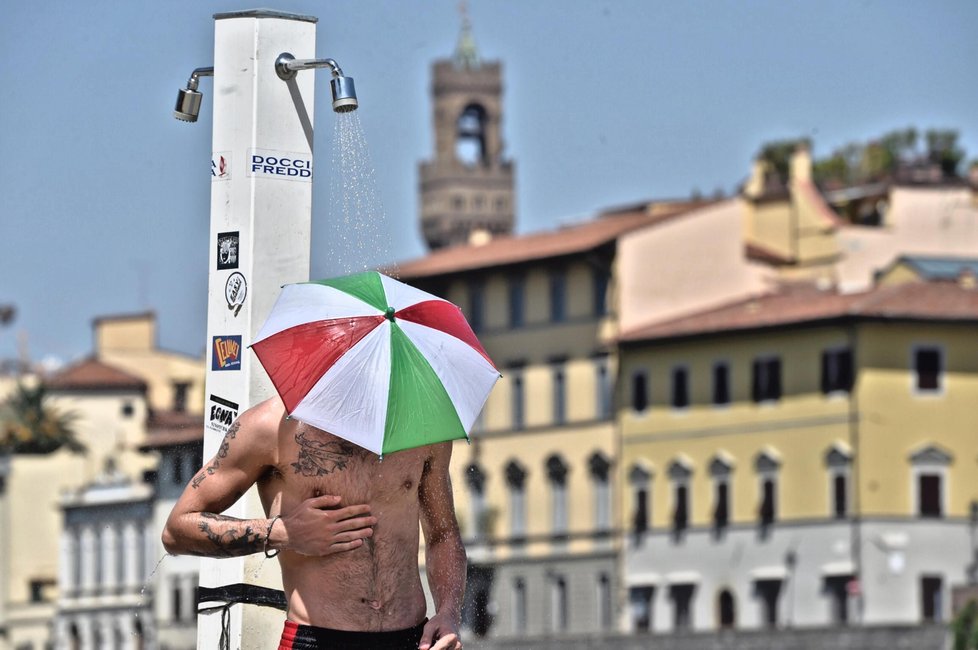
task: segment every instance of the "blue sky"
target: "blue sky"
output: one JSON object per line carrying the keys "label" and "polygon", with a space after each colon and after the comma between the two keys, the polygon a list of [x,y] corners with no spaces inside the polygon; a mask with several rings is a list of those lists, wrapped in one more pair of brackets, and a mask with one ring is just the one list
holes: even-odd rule
{"label": "blue sky", "polygon": [[[506,153],[517,163],[518,232],[547,229],[607,207],[644,199],[687,196],[692,190],[730,192],[746,177],[753,156],[765,140],[810,136],[817,158],[844,144],[908,126],[957,128],[970,160],[978,157],[978,90],[974,70],[978,55],[978,3],[962,1],[821,1],[471,0],[469,11],[481,56],[504,61]],[[236,2],[175,0],[160,2],[40,0],[7,4],[0,26],[0,156],[0,303],[18,307],[17,321],[0,331],[0,358],[16,355],[18,337],[25,338],[32,358],[76,359],[92,351],[91,320],[97,316],[154,309],[162,347],[197,354],[204,348],[211,118],[207,80],[201,120],[193,126],[171,119],[175,94],[193,68],[213,60],[213,12],[252,8]],[[319,16],[317,55],[334,57],[357,82],[363,124],[387,218],[381,226],[393,243],[394,261],[424,254],[417,224],[417,163],[432,156],[430,64],[452,53],[460,25],[456,0],[279,1],[275,9]],[[340,268],[338,252],[330,250],[329,181],[322,173],[314,183],[312,275],[326,277]],[[332,133],[328,102],[316,101],[317,149],[321,170]]]}

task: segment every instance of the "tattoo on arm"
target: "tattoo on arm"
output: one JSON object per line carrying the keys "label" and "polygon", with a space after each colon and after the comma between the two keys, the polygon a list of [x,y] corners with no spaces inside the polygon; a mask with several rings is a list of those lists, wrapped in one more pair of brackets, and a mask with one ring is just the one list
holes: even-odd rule
{"label": "tattoo on arm", "polygon": [[[211,513],[200,513],[199,528],[214,545],[218,555],[225,557],[234,557],[248,554],[261,550],[263,546],[263,532],[254,530],[252,526],[240,520],[222,515]],[[222,532],[211,529],[211,521],[215,523],[215,527],[220,524],[226,525],[226,529]]]}
{"label": "tattoo on arm", "polygon": [[231,440],[235,439],[236,435],[240,428],[240,422],[236,419],[230,426],[212,463],[198,474],[191,482],[191,487],[196,490],[202,482],[210,475],[211,475],[219,468],[221,459],[226,458],[229,452],[230,444]]}
{"label": "tattoo on arm", "polygon": [[295,440],[299,448],[297,462],[291,464],[297,474],[305,476],[321,476],[346,469],[347,464],[352,457],[360,455],[364,450],[349,442],[337,439],[327,440],[317,439],[313,432],[301,431],[295,435]]}

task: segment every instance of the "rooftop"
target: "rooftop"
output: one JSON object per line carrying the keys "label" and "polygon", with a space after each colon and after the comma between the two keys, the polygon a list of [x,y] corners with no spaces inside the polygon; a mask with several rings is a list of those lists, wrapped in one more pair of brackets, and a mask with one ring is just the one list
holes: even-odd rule
{"label": "rooftop", "polygon": [[143,379],[93,358],[88,358],[67,367],[44,380],[45,387],[52,390],[82,390],[86,391],[103,390],[127,390],[146,391],[147,385]]}
{"label": "rooftop", "polygon": [[522,263],[536,260],[549,259],[591,250],[613,241],[627,232],[669,220],[715,202],[711,200],[669,203],[665,210],[654,204],[638,206],[628,211],[608,213],[588,222],[555,230],[516,236],[497,237],[482,245],[463,245],[435,251],[424,257],[401,263],[388,270],[397,277],[407,280]]}
{"label": "rooftop", "polygon": [[713,309],[624,332],[620,338],[622,342],[652,341],[706,335],[770,329],[786,326],[850,318],[936,321],[978,323],[978,290],[954,283],[907,282],[902,284],[878,286],[866,292],[841,294],[834,290],[822,290],[810,284],[786,285],[773,293],[739,301]]}

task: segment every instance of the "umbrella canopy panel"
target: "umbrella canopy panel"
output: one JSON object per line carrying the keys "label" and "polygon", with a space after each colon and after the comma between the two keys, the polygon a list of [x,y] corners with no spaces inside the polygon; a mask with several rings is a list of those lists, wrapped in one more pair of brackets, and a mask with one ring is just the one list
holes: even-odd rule
{"label": "umbrella canopy panel", "polygon": [[379,454],[465,437],[481,410],[499,374],[456,305],[372,271],[331,280],[287,285],[252,346],[292,417],[360,445]]}

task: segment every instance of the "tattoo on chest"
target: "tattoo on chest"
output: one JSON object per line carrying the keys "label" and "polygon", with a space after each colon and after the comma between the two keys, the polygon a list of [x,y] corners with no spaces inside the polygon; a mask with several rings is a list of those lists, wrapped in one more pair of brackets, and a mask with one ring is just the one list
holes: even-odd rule
{"label": "tattoo on chest", "polygon": [[315,433],[301,430],[294,438],[299,448],[297,462],[291,464],[296,473],[307,477],[316,476],[321,476],[346,469],[348,463],[352,458],[361,456],[363,450],[352,443],[342,440],[335,439],[327,440],[318,439]]}
{"label": "tattoo on chest", "polygon": [[236,435],[240,428],[240,423],[236,421],[231,424],[211,465],[205,468],[190,482],[193,489],[197,489],[199,486],[208,476],[213,474],[219,468],[221,460],[227,457],[230,447],[231,440],[235,439]]}

